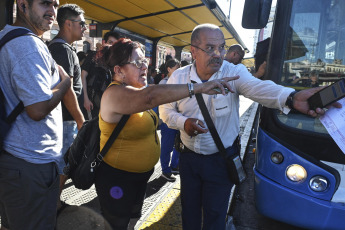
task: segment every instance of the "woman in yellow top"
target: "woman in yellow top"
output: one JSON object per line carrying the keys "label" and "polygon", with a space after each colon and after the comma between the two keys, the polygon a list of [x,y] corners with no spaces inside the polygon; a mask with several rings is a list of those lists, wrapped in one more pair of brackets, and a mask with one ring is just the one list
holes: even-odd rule
{"label": "woman in yellow top", "polygon": [[100,202],[102,213],[113,229],[126,229],[131,218],[140,218],[147,184],[155,165],[159,161],[160,149],[159,139],[156,132],[158,117],[152,109],[158,105],[179,100],[197,93],[216,94],[215,88],[220,88],[225,95],[224,86],[231,91],[228,81],[237,79],[239,77],[230,77],[207,82],[202,84],[172,85],[158,85],[147,87],[147,74],[148,62],[144,55],[144,48],[140,43],[125,39],[121,39],[104,53],[102,59],[112,72],[113,76],[113,82],[104,93],[102,97],[99,118],[99,122],[101,133],[101,149],[124,114],[131,114],[129,119],[103,160],[96,174],[95,186]]}

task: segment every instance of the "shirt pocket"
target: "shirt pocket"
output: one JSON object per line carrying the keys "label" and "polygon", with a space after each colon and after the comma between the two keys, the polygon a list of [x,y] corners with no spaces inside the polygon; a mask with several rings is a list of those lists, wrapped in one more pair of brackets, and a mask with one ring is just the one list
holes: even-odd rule
{"label": "shirt pocket", "polygon": [[221,117],[229,115],[231,111],[230,108],[230,103],[229,96],[219,95],[215,95],[217,96],[212,97],[213,116],[216,117]]}

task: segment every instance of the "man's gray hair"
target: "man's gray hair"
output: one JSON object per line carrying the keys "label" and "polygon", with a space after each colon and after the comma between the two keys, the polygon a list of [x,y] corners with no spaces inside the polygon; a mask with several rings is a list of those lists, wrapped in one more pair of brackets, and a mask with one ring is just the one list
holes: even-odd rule
{"label": "man's gray hair", "polygon": [[213,30],[220,30],[220,28],[216,25],[207,23],[205,24],[201,24],[195,27],[192,32],[191,39],[191,44],[194,45],[198,45],[200,42],[200,33],[201,31],[206,29]]}

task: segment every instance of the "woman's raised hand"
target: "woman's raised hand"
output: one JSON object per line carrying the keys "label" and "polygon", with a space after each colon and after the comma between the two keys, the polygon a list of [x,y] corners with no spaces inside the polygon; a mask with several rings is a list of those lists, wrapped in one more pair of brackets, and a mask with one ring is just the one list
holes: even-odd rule
{"label": "woman's raised hand", "polygon": [[[236,76],[232,77],[226,77],[221,79],[217,79],[203,83],[204,84],[195,84],[195,93],[202,93],[211,95],[216,94],[221,94],[225,95],[229,92],[234,93],[234,92],[229,83],[229,81],[231,81],[236,80],[240,78],[239,76]],[[201,86],[199,91],[199,85]]]}

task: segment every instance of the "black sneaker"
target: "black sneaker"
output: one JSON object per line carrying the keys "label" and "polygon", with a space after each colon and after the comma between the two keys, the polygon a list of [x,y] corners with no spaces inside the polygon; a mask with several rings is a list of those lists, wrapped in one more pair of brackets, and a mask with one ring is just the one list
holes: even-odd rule
{"label": "black sneaker", "polygon": [[171,174],[173,173],[162,173],[162,175],[160,175],[168,181],[173,182],[177,181],[176,180],[176,178]]}
{"label": "black sneaker", "polygon": [[176,168],[171,168],[171,170],[172,174],[176,175],[179,174],[179,168],[178,167]]}

